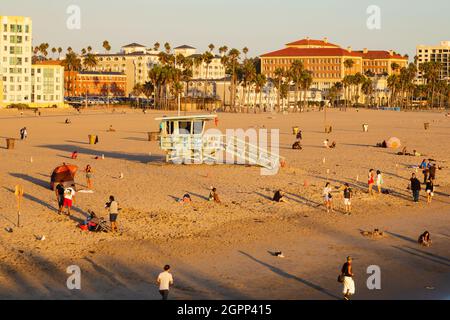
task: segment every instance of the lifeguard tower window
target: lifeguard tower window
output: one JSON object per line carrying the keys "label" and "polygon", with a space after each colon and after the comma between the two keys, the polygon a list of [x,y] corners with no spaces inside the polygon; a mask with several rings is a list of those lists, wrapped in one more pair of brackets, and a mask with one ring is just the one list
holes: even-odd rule
{"label": "lifeguard tower window", "polygon": [[179,134],[182,135],[187,135],[191,134],[191,129],[192,123],[189,121],[180,121],[179,124]]}
{"label": "lifeguard tower window", "polygon": [[202,134],[203,130],[203,121],[195,121],[194,123],[193,130],[193,134]]}
{"label": "lifeguard tower window", "polygon": [[174,122],[170,121],[166,122],[166,133],[170,135],[173,134],[174,130]]}

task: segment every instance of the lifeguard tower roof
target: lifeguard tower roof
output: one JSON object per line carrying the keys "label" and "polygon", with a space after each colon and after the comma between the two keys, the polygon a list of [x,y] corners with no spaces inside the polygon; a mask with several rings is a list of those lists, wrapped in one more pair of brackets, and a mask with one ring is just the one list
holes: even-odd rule
{"label": "lifeguard tower roof", "polygon": [[190,115],[188,116],[179,116],[167,117],[163,117],[155,118],[156,121],[172,121],[181,120],[179,121],[188,120],[212,120],[218,116],[216,115]]}

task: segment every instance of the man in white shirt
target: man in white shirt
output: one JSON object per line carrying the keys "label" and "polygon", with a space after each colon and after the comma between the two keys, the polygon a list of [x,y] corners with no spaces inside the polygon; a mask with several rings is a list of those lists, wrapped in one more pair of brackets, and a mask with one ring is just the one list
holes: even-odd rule
{"label": "man in white shirt", "polygon": [[63,205],[64,209],[66,207],[68,208],[67,215],[70,216],[70,210],[72,206],[75,194],[75,186],[73,183],[72,185],[64,190],[64,200]]}
{"label": "man in white shirt", "polygon": [[172,274],[168,271],[170,271],[170,267],[169,265],[165,265],[164,267],[164,271],[159,274],[157,280],[158,285],[159,283],[159,291],[162,297],[162,300],[166,300],[168,299],[169,289],[170,285],[173,285],[173,279]]}

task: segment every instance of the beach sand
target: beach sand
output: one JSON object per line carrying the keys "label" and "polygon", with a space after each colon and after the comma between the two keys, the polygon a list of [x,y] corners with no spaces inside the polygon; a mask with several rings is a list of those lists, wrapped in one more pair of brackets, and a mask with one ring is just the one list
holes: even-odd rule
{"label": "beach sand", "polygon": [[[450,120],[441,113],[350,110],[346,112],[328,111],[328,120],[334,127],[330,135],[323,133],[323,113],[309,112],[298,114],[219,114],[219,129],[236,128],[280,129],[280,154],[286,158],[286,166],[273,176],[262,176],[260,168],[241,165],[167,165],[157,143],[147,141],[147,131],[158,131],[158,123],[154,118],[171,112],[140,112],[127,109],[114,112],[101,110],[78,113],[68,110],[43,110],[41,118],[28,111],[21,117],[17,111],[0,110],[1,138],[18,137],[19,129],[26,125],[29,137],[24,141],[16,141],[15,150],[0,149],[0,299],[160,299],[154,280],[164,264],[171,263],[176,284],[169,297],[178,299],[341,299],[341,285],[335,280],[347,255],[353,256],[357,299],[448,299],[450,295],[450,179],[449,175],[450,153]],[[57,215],[55,196],[49,189],[50,173],[62,161],[80,167],[76,180],[78,190],[87,187],[82,169],[89,163],[94,171],[94,193],[77,193],[72,219]],[[418,165],[423,158],[434,158],[443,169],[437,171],[436,194],[431,205],[427,205],[422,191],[421,203],[415,205],[407,188],[413,165]],[[89,209],[106,218],[104,206],[110,194],[115,196],[122,210],[119,216],[120,234],[86,233],[75,226],[84,219]],[[327,179],[335,189],[347,181],[356,193],[353,199],[353,215],[344,217],[342,195],[334,196],[336,212],[327,214],[322,205],[322,190]],[[388,195],[369,196],[366,192],[367,174],[370,168],[383,171],[385,187],[393,191]],[[411,153],[414,148],[427,157],[397,156],[397,150],[374,148],[375,143],[397,136]],[[82,269],[82,290],[68,290],[66,267],[77,264]],[[366,268],[377,264],[381,269],[381,290],[368,290]],[[25,194],[21,212],[22,228],[16,228],[16,204],[13,191],[17,184],[23,185]],[[303,150],[292,150],[292,126],[299,126],[303,132]],[[425,230],[430,231],[433,242],[431,249],[418,246],[417,237]],[[270,202],[273,192],[280,188],[286,191],[289,204]],[[216,187],[223,203],[219,205],[206,201],[210,186]],[[376,229],[384,231],[386,236],[375,240],[362,236],[360,231]],[[192,205],[181,205],[175,201],[185,193],[190,193],[193,199]],[[337,148],[329,150],[322,147],[325,138],[337,142]],[[88,145],[88,134],[98,134],[100,144]],[[286,258],[272,257],[272,251],[282,251]],[[369,132],[362,132],[362,123],[369,123]],[[71,151],[79,153],[77,161],[70,159]],[[430,130],[424,130],[423,122],[430,122]],[[72,122],[69,126],[63,122],[68,116]],[[116,131],[107,133],[111,124]],[[12,234],[4,228],[13,228]],[[44,234],[45,240],[36,240]]]}

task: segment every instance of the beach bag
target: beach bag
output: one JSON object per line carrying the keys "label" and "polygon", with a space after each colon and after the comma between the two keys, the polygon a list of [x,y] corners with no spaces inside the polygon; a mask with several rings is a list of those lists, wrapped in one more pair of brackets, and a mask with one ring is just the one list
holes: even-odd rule
{"label": "beach bag", "polygon": [[337,279],[337,282],[342,283],[344,282],[344,275],[342,274],[340,274]]}

